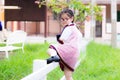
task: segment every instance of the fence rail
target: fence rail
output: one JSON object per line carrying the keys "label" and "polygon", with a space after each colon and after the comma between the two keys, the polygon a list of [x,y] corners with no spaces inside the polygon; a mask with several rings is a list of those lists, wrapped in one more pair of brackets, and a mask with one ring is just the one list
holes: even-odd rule
{"label": "fence rail", "polygon": [[[53,62],[53,63],[47,65],[46,62],[46,60],[34,60],[33,67],[33,73],[31,73],[31,74],[27,76],[20,80],[46,80],[46,76],[47,74],[58,66],[58,63]],[[42,65],[41,67],[39,66]],[[39,67],[39,68],[38,69],[38,67]]]}
{"label": "fence rail", "polygon": [[[57,68],[59,64],[55,62],[52,63],[47,65],[46,62],[46,60],[40,60],[36,59],[38,60],[34,60],[33,67],[33,73],[32,73],[25,77],[20,80],[46,80],[47,76],[47,74],[53,70],[53,69]],[[81,60],[79,60],[76,65],[76,67],[79,65],[80,61]],[[64,76],[59,80],[65,80],[65,76]],[[41,65],[42,65],[42,66],[41,67]]]}

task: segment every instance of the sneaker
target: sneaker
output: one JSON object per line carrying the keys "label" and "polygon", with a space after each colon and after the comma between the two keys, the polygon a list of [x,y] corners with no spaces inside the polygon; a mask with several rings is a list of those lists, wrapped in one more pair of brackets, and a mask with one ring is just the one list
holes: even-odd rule
{"label": "sneaker", "polygon": [[55,62],[59,62],[60,60],[60,58],[56,56],[51,56],[51,57],[47,59],[47,64],[49,64],[53,62],[54,61]]}

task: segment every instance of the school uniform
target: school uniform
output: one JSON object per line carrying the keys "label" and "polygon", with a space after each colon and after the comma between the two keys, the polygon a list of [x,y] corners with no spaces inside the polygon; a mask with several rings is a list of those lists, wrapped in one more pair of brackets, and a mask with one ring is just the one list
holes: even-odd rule
{"label": "school uniform", "polygon": [[[51,44],[50,47],[51,48],[55,49],[57,53],[60,58],[60,62],[59,62],[61,70],[64,70],[64,66],[65,66],[71,70],[72,71],[74,71],[75,67],[75,65],[77,62],[79,57],[80,51],[80,43],[82,38],[82,34],[81,33],[78,29],[74,23],[72,23],[64,27],[60,35],[60,38],[59,39],[60,44],[55,45],[57,44]],[[62,41],[60,41],[60,40],[64,40]]]}

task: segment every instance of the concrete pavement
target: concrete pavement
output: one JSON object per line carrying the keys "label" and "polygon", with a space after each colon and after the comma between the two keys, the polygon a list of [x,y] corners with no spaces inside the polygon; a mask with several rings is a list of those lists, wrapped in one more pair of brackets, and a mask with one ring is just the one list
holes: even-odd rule
{"label": "concrete pavement", "polygon": [[[40,36],[27,36],[26,41],[26,43],[44,43],[45,41],[49,43],[53,43],[57,42],[56,39],[56,37],[54,36],[47,37],[45,38],[44,36],[38,35]],[[106,39],[107,40],[102,40],[101,38],[97,38],[96,37],[95,42],[102,44],[104,44],[111,45],[111,41]],[[117,41],[117,47],[120,48],[120,41]],[[82,42],[88,41],[90,41],[84,38],[82,39],[86,41],[84,41]]]}
{"label": "concrete pavement", "polygon": [[50,37],[46,37],[46,38],[43,36],[27,36],[26,41],[26,43],[44,43],[46,41],[50,43],[55,42],[56,42],[56,37],[54,36]]}

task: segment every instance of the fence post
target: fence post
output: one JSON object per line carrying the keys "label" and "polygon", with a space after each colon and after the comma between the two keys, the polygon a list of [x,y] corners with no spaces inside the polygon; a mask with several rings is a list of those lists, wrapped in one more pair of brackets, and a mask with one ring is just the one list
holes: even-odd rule
{"label": "fence post", "polygon": [[[33,61],[33,72],[40,70],[40,69],[45,67],[47,65],[46,60],[41,60],[37,59]],[[44,76],[44,77],[39,80],[47,80],[47,76]]]}

